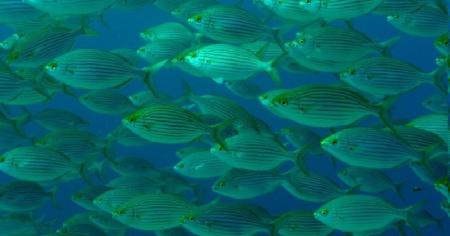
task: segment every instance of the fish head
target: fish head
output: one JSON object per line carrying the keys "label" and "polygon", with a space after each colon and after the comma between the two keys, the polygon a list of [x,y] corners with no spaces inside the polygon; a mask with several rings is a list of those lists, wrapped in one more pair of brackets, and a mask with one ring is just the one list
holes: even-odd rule
{"label": "fish head", "polygon": [[298,4],[304,9],[312,13],[316,13],[319,12],[322,6],[322,1],[324,0],[300,0]]}
{"label": "fish head", "polygon": [[180,224],[185,224],[190,223],[195,221],[197,217],[193,214],[192,213],[190,214],[185,215],[181,217],[180,218]]}
{"label": "fish head", "polygon": [[271,99],[272,97],[270,92],[268,92],[263,94],[259,96],[258,95],[258,99],[262,105],[266,106],[270,106],[271,102]]}
{"label": "fish head", "polygon": [[227,181],[224,179],[222,178],[218,180],[214,183],[212,188],[214,192],[219,192],[223,191],[224,187],[225,189],[227,185]]}
{"label": "fish head", "polygon": [[399,14],[392,14],[394,15],[390,15],[386,17],[386,19],[387,21],[395,26],[399,27],[407,22],[405,22],[405,17]]}
{"label": "fish head", "polygon": [[0,163],[3,163],[7,161],[5,160],[7,160],[5,156],[0,156]]}
{"label": "fish head", "polygon": [[330,210],[326,204],[318,209],[313,213],[315,219],[316,219],[324,223],[329,222],[331,217]]}
{"label": "fish head", "polygon": [[270,103],[273,107],[288,107],[290,103],[289,98],[285,95],[281,94],[273,98]]}
{"label": "fish head", "polygon": [[177,163],[173,168],[175,171],[180,172],[184,172],[187,168],[186,169],[186,164],[182,161],[181,161]]}
{"label": "fish head", "polygon": [[216,143],[215,145],[210,148],[210,153],[213,154],[217,155],[218,154],[222,154],[226,152],[226,149],[224,145],[219,143]]}
{"label": "fish head", "polygon": [[188,24],[197,29],[201,29],[203,24],[205,24],[206,18],[204,14],[205,13],[198,13],[188,18],[187,23],[188,21]]}
{"label": "fish head", "polygon": [[338,148],[340,143],[339,135],[337,134],[333,134],[325,138],[321,141],[321,147],[325,149],[326,150],[331,150],[335,148]]}
{"label": "fish head", "polygon": [[144,46],[145,47],[141,47],[136,50],[137,55],[143,58],[149,57],[148,56],[148,55],[150,51],[148,47]]}
{"label": "fish head", "polygon": [[355,67],[350,67],[340,73],[339,76],[342,81],[349,82],[361,80],[369,80],[368,76],[362,70]]}
{"label": "fish head", "polygon": [[315,41],[313,35],[310,34],[306,32],[302,32],[304,33],[299,33],[296,35],[296,39],[293,42],[295,46],[296,49],[302,52],[306,55],[307,55],[312,52],[315,48]]}
{"label": "fish head", "polygon": [[191,65],[192,66],[197,68],[201,66],[202,63],[200,59],[199,52],[197,49],[186,54],[181,61],[183,61]]}
{"label": "fish head", "polygon": [[146,30],[140,33],[140,37],[145,40],[150,41],[156,40],[156,36],[154,32],[151,30]]}

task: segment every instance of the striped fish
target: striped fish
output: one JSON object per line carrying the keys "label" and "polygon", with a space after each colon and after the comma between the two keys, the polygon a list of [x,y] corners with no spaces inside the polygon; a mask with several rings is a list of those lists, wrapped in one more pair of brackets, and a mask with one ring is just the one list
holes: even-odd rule
{"label": "striped fish", "polygon": [[378,197],[366,195],[346,195],[335,199],[323,205],[314,212],[314,217],[318,220],[332,228],[346,232],[357,232],[375,230],[383,228],[394,222],[404,220],[411,224],[409,214],[412,212],[417,211],[417,208],[421,208],[421,204],[402,209],[395,208]]}
{"label": "striped fish", "polygon": [[407,124],[407,126],[409,126],[425,130],[433,133],[437,135],[448,144],[449,144],[449,122],[447,114],[440,114],[432,113],[434,114],[430,114],[417,117]]}
{"label": "striped fish", "polygon": [[39,234],[39,233],[36,227],[36,220],[29,215],[23,214],[17,214],[13,215],[2,215],[0,218],[0,229],[3,235],[28,235]]}
{"label": "striped fish", "polygon": [[114,209],[118,208],[121,205],[133,198],[141,195],[152,191],[146,191],[134,189],[120,188],[116,188],[118,189],[113,189],[109,190],[98,196],[93,200],[93,204],[99,209],[103,211],[108,213],[112,213]]}
{"label": "striped fish", "polygon": [[153,176],[154,178],[150,178],[142,176],[120,176],[115,178],[108,182],[105,186],[112,188],[117,188],[115,189],[121,188],[134,190],[138,190],[142,192],[146,192],[151,191],[151,192],[158,191],[162,184],[158,179],[156,179],[157,176]]}
{"label": "striped fish", "polygon": [[342,20],[348,20],[360,16],[365,15],[369,13],[375,9],[383,0],[300,0],[299,5],[305,9],[311,13],[309,14],[315,14],[327,21],[331,21],[339,19]]}
{"label": "striped fish", "polygon": [[[359,61],[341,73],[339,78],[354,87],[369,94],[379,97],[395,95],[409,91],[422,84],[427,83],[434,83],[438,88],[442,87],[440,81],[444,72],[441,68],[429,73],[425,73],[417,67],[409,63],[396,59],[384,57],[376,57]],[[446,90],[446,88],[442,88],[441,90]]]}
{"label": "striped fish", "polygon": [[263,5],[279,17],[286,20],[291,21],[302,24],[308,24],[313,22],[319,19],[319,16],[311,13],[304,8],[300,5],[298,0],[285,0],[281,1],[273,0],[255,0],[254,3]]}
{"label": "striped fish", "polygon": [[174,40],[155,40],[157,41],[152,41],[148,43],[144,46],[139,48],[136,52],[140,57],[149,63],[153,65],[166,60],[172,59],[178,55],[182,52],[190,47],[189,43],[184,44]]}
{"label": "striped fish", "polygon": [[90,216],[89,217],[89,221],[90,219],[91,223],[106,231],[126,230],[127,226],[113,219],[111,215],[103,212],[97,212],[92,212]]}
{"label": "striped fish", "polygon": [[174,105],[154,104],[143,108],[130,115],[122,120],[122,124],[136,134],[151,142],[164,143],[184,143],[192,141],[206,135],[212,134],[213,128],[203,123],[197,115],[189,111]]}
{"label": "striped fish", "polygon": [[113,218],[133,228],[143,230],[163,230],[176,227],[181,225],[183,217],[193,212],[196,207],[184,199],[180,196],[172,194],[160,193],[154,194],[150,193],[135,197],[115,209],[112,214]]}
{"label": "striped fish", "polygon": [[21,180],[37,182],[51,181],[70,173],[79,171],[77,165],[72,162],[66,157],[57,152],[47,148],[36,147],[32,146],[24,146],[26,147],[21,147],[8,151],[0,156],[0,170],[9,175],[17,179]]}
{"label": "striped fish", "polygon": [[110,160],[110,168],[117,173],[122,176],[128,176],[132,177],[141,176],[145,176],[150,177],[159,174],[155,166],[151,163],[143,158],[133,157],[124,157],[119,159]]}
{"label": "striped fish", "polygon": [[350,166],[340,170],[337,174],[340,180],[342,180],[347,186],[354,187],[358,186],[358,189],[365,192],[374,193],[378,193],[389,190],[393,190],[403,201],[404,197],[401,191],[402,183],[398,184],[394,183],[392,179],[381,171],[377,170],[370,169]]}
{"label": "striped fish", "polygon": [[53,108],[49,108],[40,111],[34,114],[33,115],[33,121],[35,122],[44,128],[48,130],[52,130],[65,129],[82,127],[88,125],[88,122],[81,117],[76,114],[66,110]]}
{"label": "striped fish", "polygon": [[173,22],[166,22],[168,23],[163,23],[146,29],[140,33],[140,37],[146,41],[150,42],[157,41],[170,41],[177,42],[186,46],[190,46],[194,38],[194,34],[187,28],[183,25],[179,23]]}
{"label": "striped fish", "polygon": [[303,161],[304,149],[301,149],[294,152],[290,152],[273,137],[265,135],[261,135],[253,133],[245,133],[245,132],[231,137],[224,140],[224,144],[217,144],[210,148],[211,153],[217,156],[218,158],[234,168],[259,171],[267,170],[271,170],[277,167],[281,164],[288,161],[295,162],[303,169]]}
{"label": "striped fish", "polygon": [[32,81],[27,80],[12,72],[7,68],[2,68],[1,64],[0,66],[0,103],[1,103],[14,100],[21,95],[25,88],[33,88],[34,86]]}
{"label": "striped fish", "polygon": [[287,173],[287,177],[285,181],[281,184],[287,191],[298,199],[310,202],[325,202],[335,198],[342,195],[346,193],[346,191],[340,188],[337,184],[327,177],[321,175],[313,172],[306,174],[301,171],[296,167]]}
{"label": "striped fish", "polygon": [[60,0],[56,1],[52,0],[24,0],[22,1],[36,8],[53,16],[62,17],[66,16],[81,15],[87,15],[96,13],[100,13],[107,8],[113,5],[117,0],[98,0],[94,1],[88,0]]}
{"label": "striped fish", "polygon": [[306,85],[297,88],[291,89],[277,95],[269,102],[265,106],[271,111],[275,110],[275,114],[282,114],[281,117],[295,121],[300,124],[315,127],[334,127],[348,125],[370,115],[379,116],[388,127],[389,125],[384,115],[385,106],[391,105],[386,103],[381,106],[372,105],[367,99],[354,91],[340,86],[330,85]]}
{"label": "striped fish", "polygon": [[119,115],[126,114],[130,113],[136,109],[132,102],[128,98],[128,97],[122,94],[118,90],[110,89],[103,90],[94,90],[87,93],[79,97],[80,103],[92,111],[102,114],[113,115]]}
{"label": "striped fish", "polygon": [[300,65],[306,68],[314,71],[325,72],[330,72],[332,73],[339,72],[350,66],[353,62],[338,60],[335,58],[331,60],[325,60],[307,56],[303,53],[298,40],[293,40],[284,44],[284,47],[290,57],[296,62]]}
{"label": "striped fish", "polygon": [[19,127],[15,127],[14,125],[0,121],[0,151],[9,150],[16,147],[25,145],[30,143],[30,139],[29,141],[21,132],[21,128]]}
{"label": "striped fish", "polygon": [[313,212],[303,211],[290,211],[279,216],[275,219],[273,223],[275,226],[275,232],[282,236],[296,236],[300,235],[305,236],[326,236],[333,232],[333,229],[325,225],[319,221],[314,218]]}
{"label": "striped fish", "polygon": [[122,125],[119,125],[119,126],[110,132],[107,136],[107,140],[109,144],[115,142],[121,145],[128,147],[134,147],[145,146],[149,144],[149,142],[131,131],[131,130]]}
{"label": "striped fish", "polygon": [[416,128],[412,126],[395,126],[396,133],[400,136],[405,143],[415,150],[421,152],[430,152],[430,149],[432,149],[432,156],[429,156],[431,159],[447,152],[447,143],[435,133],[420,128]]}
{"label": "striped fish", "polygon": [[93,200],[99,196],[100,195],[109,190],[110,190],[110,188],[103,186],[87,186],[71,195],[71,200],[78,205],[87,210],[91,211],[95,211],[99,210],[99,208],[93,204]]}
{"label": "striped fish", "polygon": [[171,14],[177,18],[183,20],[187,20],[192,16],[198,14],[209,7],[220,4],[217,0],[188,0],[183,3],[178,6],[178,7],[171,11]]}
{"label": "striped fish", "polygon": [[265,72],[269,73],[274,81],[279,81],[277,73],[273,65],[276,60],[266,62],[262,61],[253,53],[245,49],[239,47],[226,44],[211,44],[190,52],[186,54],[182,60],[190,65],[203,74],[211,78],[218,83],[222,83],[228,80],[234,81],[239,80],[246,80],[260,72]]}
{"label": "striped fish", "polygon": [[448,32],[448,15],[439,8],[430,5],[426,5],[411,12],[399,13],[393,15],[387,16],[387,21],[399,30],[403,32],[414,36],[425,37],[437,37],[443,34]]}
{"label": "striped fish", "polygon": [[284,179],[282,175],[275,170],[271,171],[256,171],[236,169],[232,169],[214,183],[212,187],[213,191],[221,195],[229,197],[235,199],[249,199],[253,198],[270,193],[280,186],[281,183]]}
{"label": "striped fish", "polygon": [[96,159],[101,154],[101,150],[103,147],[103,143],[90,133],[85,131],[75,130],[56,130],[37,140],[35,143],[36,146],[48,148],[56,151],[63,154],[73,162],[80,164]]}
{"label": "striped fish", "polygon": [[45,66],[45,71],[56,80],[72,87],[94,90],[97,89],[103,89],[121,86],[136,78],[145,79],[148,73],[136,68],[125,59],[113,53],[94,49],[78,49],[69,52],[53,60]]}
{"label": "striped fish", "polygon": [[0,209],[4,211],[16,213],[23,212],[29,212],[37,209],[43,206],[46,200],[53,197],[54,193],[46,191],[42,186],[38,184],[33,182],[23,181],[14,181],[0,187]]}
{"label": "striped fish", "polygon": [[308,28],[298,33],[295,40],[296,46],[296,51],[301,53],[310,58],[314,58],[320,60],[335,60],[352,62],[374,53],[382,53],[388,50],[394,43],[398,41],[398,37],[379,43],[374,41],[363,34],[354,30],[348,29],[344,29],[336,27],[327,26],[325,27],[316,27]]}
{"label": "striped fish", "polygon": [[389,132],[373,128],[357,127],[342,130],[323,139],[321,143],[323,149],[324,149],[338,159],[352,166],[363,167],[371,169],[386,169],[398,167],[410,161],[416,160],[420,160],[423,158],[423,154],[413,149]]}
{"label": "striped fish", "polygon": [[184,176],[195,178],[205,178],[218,177],[224,175],[231,167],[224,162],[219,159],[212,154],[211,154],[209,150],[206,150],[193,153],[185,157],[176,164],[174,165],[173,169],[178,173]]}
{"label": "striped fish", "polygon": [[433,112],[440,113],[448,113],[449,111],[448,103],[447,98],[447,94],[438,93],[429,97],[422,102],[422,106]]}
{"label": "striped fish", "polygon": [[39,17],[45,14],[33,7],[26,3],[22,0],[2,0],[0,3],[0,24],[8,24],[25,21],[30,19]]}
{"label": "striped fish", "polygon": [[411,12],[425,5],[432,1],[426,0],[383,0],[379,6],[373,11],[372,12],[373,14],[386,15],[394,15],[400,13],[404,13]]}
{"label": "striped fish", "polygon": [[272,30],[263,23],[260,19],[244,9],[230,6],[216,5],[208,8],[197,14],[190,17],[187,22],[205,36],[216,41],[223,43],[241,44],[255,41],[262,38],[264,36],[271,35]]}
{"label": "striped fish", "polygon": [[207,207],[198,211],[193,214],[188,216],[184,222],[183,227],[195,235],[211,235],[234,236],[238,235],[243,236],[251,236],[270,232],[271,227],[270,223],[270,219],[267,219],[266,212],[257,206],[250,205],[236,204],[232,205],[214,204],[214,205]]}
{"label": "striped fish", "polygon": [[32,68],[39,67],[47,63],[53,59],[69,51],[73,46],[77,37],[82,34],[86,34],[85,29],[82,28],[78,29],[69,29],[57,27],[58,28],[48,29],[41,31],[33,32],[29,34],[25,34],[16,44],[7,56],[6,61],[9,65],[22,68]]}
{"label": "striped fish", "polygon": [[261,60],[266,61],[274,60],[283,55],[283,50],[277,43],[269,41],[263,40],[259,40],[254,42],[242,44],[239,46],[250,51],[259,57]]}

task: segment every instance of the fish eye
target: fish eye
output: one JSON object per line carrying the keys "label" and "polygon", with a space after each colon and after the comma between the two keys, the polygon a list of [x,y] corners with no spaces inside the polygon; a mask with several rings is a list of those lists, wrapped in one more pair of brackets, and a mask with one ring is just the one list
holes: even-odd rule
{"label": "fish eye", "polygon": [[195,52],[193,52],[188,55],[192,58],[196,58],[198,56],[197,52],[193,51]]}
{"label": "fish eye", "polygon": [[303,38],[299,39],[297,42],[300,44],[304,44],[306,40]]}
{"label": "fish eye", "polygon": [[194,21],[199,22],[201,21],[203,17],[201,15],[197,15],[195,16],[194,17]]}
{"label": "fish eye", "polygon": [[312,0],[305,0],[304,2],[307,4],[311,4],[312,2]]}
{"label": "fish eye", "polygon": [[350,75],[355,75],[356,74],[356,70],[354,69],[350,69],[349,72]]}
{"label": "fish eye", "polygon": [[53,62],[49,64],[48,63],[47,69],[52,70],[56,70],[58,67],[58,63],[54,62]]}
{"label": "fish eye", "polygon": [[285,106],[288,105],[288,100],[286,99],[282,99],[280,102],[280,104]]}
{"label": "fish eye", "polygon": [[333,139],[331,143],[333,145],[337,145],[338,143],[338,139]]}
{"label": "fish eye", "polygon": [[225,181],[220,181],[217,185],[218,187],[223,188],[225,185]]}
{"label": "fish eye", "polygon": [[119,209],[115,211],[116,216],[117,215],[121,215],[125,214],[125,209],[121,208],[123,209]]}
{"label": "fish eye", "polygon": [[329,210],[325,208],[323,208],[322,210],[321,208],[320,214],[324,216],[327,216],[329,214]]}
{"label": "fish eye", "polygon": [[182,169],[186,166],[182,163],[181,163],[177,165],[177,168]]}
{"label": "fish eye", "polygon": [[224,151],[224,147],[222,145],[218,145],[218,150],[220,151]]}

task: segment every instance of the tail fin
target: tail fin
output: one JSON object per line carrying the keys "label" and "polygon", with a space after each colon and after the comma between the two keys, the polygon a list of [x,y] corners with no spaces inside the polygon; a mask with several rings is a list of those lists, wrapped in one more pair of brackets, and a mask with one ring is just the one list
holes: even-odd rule
{"label": "tail fin", "polygon": [[295,151],[295,162],[300,171],[302,171],[305,175],[309,175],[309,171],[306,166],[305,162],[305,158],[307,154],[310,150],[310,147],[308,146],[304,146]]}
{"label": "tail fin", "polygon": [[393,123],[392,122],[388,114],[390,109],[392,106],[396,101],[398,97],[399,96],[392,96],[387,98],[382,102],[382,103],[377,106],[378,111],[378,115],[383,124],[391,130],[396,136],[402,138],[398,134]]}
{"label": "tail fin", "polygon": [[379,43],[379,46],[381,50],[381,54],[385,56],[390,57],[391,55],[391,49],[401,38],[400,36],[396,36],[396,37],[391,38],[383,42]]}
{"label": "tail fin", "polygon": [[426,202],[425,201],[421,201],[405,209],[405,219],[406,223],[417,235],[421,236],[422,234],[419,227],[414,220],[414,213],[420,211],[424,206]]}
{"label": "tail fin", "polygon": [[447,72],[447,68],[445,67],[438,67],[438,68],[430,73],[429,74],[430,78],[431,78],[434,85],[444,94],[448,94],[448,85],[446,84],[444,78],[443,80],[444,74],[445,76]]}
{"label": "tail fin", "polygon": [[408,181],[404,181],[399,183],[398,183],[394,185],[394,190],[399,197],[404,203],[406,199],[402,192],[402,189],[406,186],[407,182]]}

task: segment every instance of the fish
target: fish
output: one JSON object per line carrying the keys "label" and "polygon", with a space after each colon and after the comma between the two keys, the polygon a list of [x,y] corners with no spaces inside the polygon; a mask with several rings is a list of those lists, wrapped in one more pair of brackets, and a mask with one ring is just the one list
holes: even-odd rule
{"label": "fish", "polygon": [[250,199],[267,194],[273,191],[278,187],[279,187],[284,180],[284,176],[276,170],[262,171],[255,171],[239,169],[231,169],[225,174],[217,180],[215,182],[212,186],[212,189],[215,193],[235,199]]}
{"label": "fish", "polygon": [[169,40],[163,39],[161,40],[151,41],[144,46],[139,48],[136,52],[141,58],[152,65],[157,65],[157,64],[166,62],[171,59],[172,59],[178,55],[182,52],[190,48],[189,44],[186,45],[175,40]]}
{"label": "fish", "polygon": [[115,115],[119,115],[128,114],[134,112],[136,108],[127,96],[114,89],[107,89],[103,90],[93,90],[79,97],[78,99],[80,103],[90,110],[100,114]]}
{"label": "fish", "polygon": [[17,213],[24,213],[31,212],[38,209],[42,207],[46,201],[50,199],[54,201],[55,195],[55,190],[51,191],[46,190],[39,184],[34,182],[24,181],[14,181],[0,186],[0,209],[3,211]]}
{"label": "fish", "polygon": [[[392,104],[393,100],[387,100],[378,105],[371,104],[367,98],[354,91],[343,86],[335,85],[330,85],[310,84],[287,90],[282,91],[270,99],[266,99],[263,105],[277,115],[294,121],[302,125],[325,128],[349,125],[370,115],[379,117],[386,126],[391,127],[388,117],[386,117],[385,112]],[[262,99],[266,95],[261,95]]]}
{"label": "fish", "polygon": [[345,194],[351,192],[355,190],[355,188],[346,190],[337,185],[335,182],[327,177],[317,173],[311,171],[306,174],[302,171],[297,168],[292,168],[287,174],[287,179],[280,184],[285,189],[292,195],[297,198],[304,201],[319,203],[328,201]]}
{"label": "fish", "polygon": [[380,198],[375,196],[367,195],[345,195],[332,200],[323,205],[314,212],[314,217],[318,220],[332,228],[345,232],[357,232],[375,230],[383,228],[396,221],[406,221],[411,225],[412,218],[410,214],[416,210],[421,208],[423,204],[419,203],[403,209],[395,208]]}
{"label": "fish", "polygon": [[437,37],[448,32],[448,19],[447,14],[439,8],[428,4],[426,4],[421,7],[411,12],[399,13],[392,15],[387,16],[387,21],[396,28],[401,31],[407,34],[419,37]]}
{"label": "fish", "polygon": [[431,113],[433,114],[428,114],[417,117],[412,120],[407,124],[405,125],[408,126],[413,127],[425,130],[433,133],[437,135],[444,141],[448,144],[449,142],[449,137],[448,122],[447,115],[445,114]]}
{"label": "fish", "polygon": [[447,96],[443,94],[438,93],[429,97],[422,102],[422,106],[433,112],[440,113],[449,113],[448,104]]}
{"label": "fish", "polygon": [[147,71],[136,68],[125,59],[113,53],[96,49],[76,49],[57,57],[44,66],[46,73],[56,80],[72,87],[77,88],[93,90],[113,88],[122,86],[135,78],[145,79],[149,76]]}
{"label": "fish", "polygon": [[144,230],[163,230],[181,226],[183,217],[194,211],[195,207],[193,204],[187,201],[180,196],[166,193],[148,193],[133,198],[116,208],[112,213],[113,219],[114,219],[133,228]]}
{"label": "fish", "polygon": [[110,190],[110,188],[105,186],[98,185],[96,186],[88,186],[76,192],[71,195],[71,200],[78,205],[87,210],[92,211],[96,211],[100,209],[98,207],[94,205],[93,201],[100,195],[109,190]]}
{"label": "fish", "polygon": [[405,196],[403,195],[402,190],[405,186],[405,182],[395,183],[391,178],[381,171],[372,169],[363,168],[359,167],[350,166],[340,170],[337,175],[345,184],[351,187],[355,187],[358,186],[358,190],[371,193],[378,193],[389,190],[393,190],[402,200],[405,200]]}
{"label": "fish", "polygon": [[247,50],[237,46],[226,44],[211,44],[191,51],[184,56],[181,60],[187,63],[194,68],[213,80],[217,83],[222,83],[225,81],[234,81],[245,80],[250,78],[261,72],[267,72],[275,82],[279,82],[280,79],[274,66],[277,60],[269,61],[262,61],[253,53]]}
{"label": "fish", "polygon": [[301,210],[296,210],[294,211],[290,211],[277,216],[273,223],[275,230],[279,235],[284,236],[295,236],[299,235],[310,236],[327,236],[335,230],[322,223],[314,218],[313,212]]}
{"label": "fish", "polygon": [[252,42],[262,38],[263,36],[276,34],[275,33],[271,34],[272,30],[263,23],[259,18],[248,11],[238,7],[222,5],[213,5],[194,15],[193,15],[187,19],[187,23],[197,30],[205,36],[220,43],[239,44]]}
{"label": "fish", "polygon": [[322,148],[339,160],[349,165],[359,167],[374,169],[384,169],[395,168],[412,161],[420,161],[424,159],[424,154],[415,150],[408,146],[401,140],[399,140],[396,136],[389,132],[374,128],[360,127],[350,128],[344,129],[326,137],[321,142]]}
{"label": "fish", "polygon": [[115,158],[108,158],[110,168],[117,173],[122,176],[136,177],[143,176],[151,177],[159,174],[158,170],[152,163],[148,161],[143,158],[135,157],[127,156],[129,157]]}
{"label": "fish", "polygon": [[429,2],[431,2],[432,1],[422,0],[383,0],[372,12],[373,14],[382,15],[393,15],[399,13],[404,13],[411,12],[425,5]]}
{"label": "fish", "polygon": [[241,81],[225,81],[224,84],[229,91],[238,96],[247,99],[254,99],[258,97],[259,95],[263,93],[262,89],[258,86],[258,84],[245,80]]}
{"label": "fish", "polygon": [[286,0],[282,1],[270,0],[255,0],[254,2],[263,6],[275,14],[276,16],[289,22],[291,21],[302,25],[306,25],[317,21],[320,19],[318,15],[312,13],[304,8],[300,5],[298,0]]}
{"label": "fish", "polygon": [[206,135],[212,134],[214,138],[217,128],[209,126],[202,121],[196,114],[172,104],[154,104],[145,107],[137,111],[122,119],[122,124],[136,134],[145,139],[151,142],[162,143],[185,143],[194,141],[199,139]]}
{"label": "fish", "polygon": [[163,23],[146,29],[139,34],[141,38],[148,42],[167,41],[175,42],[183,45],[189,47],[196,36],[187,28],[183,25],[179,23],[175,22],[166,22],[168,23]]}
{"label": "fish", "polygon": [[298,4],[307,11],[311,14],[315,14],[319,16],[323,19],[328,22],[335,20],[347,20],[367,14],[371,12],[383,2],[382,0],[300,0]]}
{"label": "fish", "polygon": [[180,19],[184,21],[187,21],[190,17],[200,13],[204,10],[212,6],[217,5],[220,3],[216,0],[187,0],[179,5],[174,9],[170,13],[175,17]]}
{"label": "fish", "polygon": [[87,15],[100,13],[106,9],[114,4],[117,0],[101,0],[93,2],[86,0],[64,0],[60,1],[46,0],[22,0],[26,3],[30,5],[41,11],[49,14],[56,17],[64,17],[82,15]]}
{"label": "fish", "polygon": [[20,180],[38,182],[42,182],[49,181],[64,177],[64,176],[73,172],[80,173],[80,167],[61,154],[48,148],[29,146],[24,146],[13,149],[1,155],[0,156],[0,170],[6,174]]}
{"label": "fish", "polygon": [[128,147],[137,147],[149,145],[151,143],[134,133],[129,129],[122,125],[119,125],[107,135],[107,142],[108,146],[112,146],[115,143]]}
{"label": "fish", "polygon": [[347,69],[340,73],[340,79],[349,84],[357,89],[369,94],[379,97],[393,96],[410,91],[422,84],[433,84],[442,91],[446,91],[447,88],[443,87],[440,82],[444,71],[439,68],[429,73],[424,72],[412,64],[396,59],[384,57],[377,57],[362,60],[356,63]]}
{"label": "fish", "polygon": [[223,175],[228,172],[231,168],[230,166],[212,154],[206,148],[206,150],[195,152],[183,157],[180,161],[175,164],[173,168],[176,172],[184,176],[195,178],[207,178],[218,177]]}
{"label": "fish", "polygon": [[192,233],[198,235],[221,235],[228,236],[237,235],[248,236],[255,235],[259,233],[268,233],[271,228],[270,221],[267,217],[265,212],[261,212],[261,209],[257,206],[250,205],[232,204],[225,205],[219,204],[214,204],[187,215],[183,218],[183,227]]}
{"label": "fish", "polygon": [[32,120],[44,128],[48,130],[53,130],[73,128],[78,128],[85,127],[90,123],[81,117],[79,115],[63,109],[52,108],[48,108],[40,111],[34,114]]}
{"label": "fish", "polygon": [[312,58],[322,60],[335,60],[339,57],[339,61],[343,61],[352,62],[364,58],[373,53],[383,54],[387,54],[392,46],[399,40],[399,37],[395,37],[384,42],[376,42],[374,41],[364,34],[353,29],[346,29],[329,26],[323,27],[310,27],[296,34],[296,38],[294,42],[296,46],[296,52],[299,52],[303,54],[308,58]]}
{"label": "fish", "polygon": [[92,212],[89,217],[90,222],[93,224],[106,231],[126,231],[127,227],[127,226],[113,219],[111,215],[103,212]]}
{"label": "fish", "polygon": [[300,168],[306,172],[306,167],[304,166],[303,159],[307,149],[299,149],[293,152],[290,152],[273,137],[251,133],[243,133],[228,138],[224,140],[223,144],[218,143],[211,147],[210,152],[232,167],[242,169],[258,171],[271,170],[288,161],[296,163]]}

